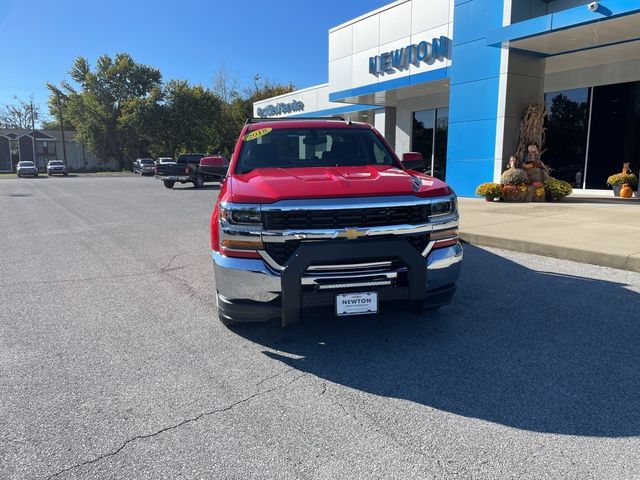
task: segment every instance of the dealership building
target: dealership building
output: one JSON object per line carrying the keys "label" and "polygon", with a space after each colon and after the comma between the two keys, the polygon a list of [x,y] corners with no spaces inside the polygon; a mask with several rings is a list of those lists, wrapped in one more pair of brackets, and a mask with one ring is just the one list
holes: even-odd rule
{"label": "dealership building", "polygon": [[530,102],[544,102],[547,111],[545,152],[542,158],[553,170],[552,175],[570,182],[576,189],[605,190],[608,175],[620,172],[627,161],[636,174],[640,166],[640,0],[605,0],[591,3],[575,0],[399,0],[329,30],[328,83],[254,103],[255,117],[286,117],[340,116],[373,124],[399,153],[420,151],[429,165],[429,172],[451,184],[460,196],[473,196],[477,184],[498,179],[511,154],[516,151],[521,117]]}

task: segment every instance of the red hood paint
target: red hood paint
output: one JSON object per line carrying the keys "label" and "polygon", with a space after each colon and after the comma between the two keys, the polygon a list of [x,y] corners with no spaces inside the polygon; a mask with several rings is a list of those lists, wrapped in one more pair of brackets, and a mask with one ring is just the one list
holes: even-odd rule
{"label": "red hood paint", "polygon": [[[445,183],[432,177],[417,172],[401,169],[390,165],[376,166],[364,166],[295,168],[273,168],[257,169],[245,174],[234,174],[227,178],[232,203],[271,203],[287,199],[298,199],[373,196],[410,195],[425,197],[447,195],[450,191]],[[418,177],[422,184],[416,190],[416,181],[411,177]]]}

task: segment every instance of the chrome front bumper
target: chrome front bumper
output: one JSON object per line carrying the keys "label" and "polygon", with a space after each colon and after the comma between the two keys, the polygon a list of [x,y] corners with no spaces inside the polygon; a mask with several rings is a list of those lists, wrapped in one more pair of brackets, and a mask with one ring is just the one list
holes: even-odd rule
{"label": "chrome front bumper", "polygon": [[[246,259],[226,257],[215,251],[212,254],[216,287],[219,295],[232,302],[262,302],[266,303],[276,301],[282,293],[282,284],[280,272],[269,265],[262,259]],[[427,281],[425,286],[426,292],[432,292],[455,285],[459,275],[463,253],[462,246],[458,243],[450,247],[432,250],[425,260],[427,268]],[[316,277],[312,271],[301,278],[302,285],[313,285]],[[343,275],[344,280],[353,280],[354,276],[334,272],[333,281]],[[392,275],[398,272],[388,271],[386,275]],[[354,275],[358,278],[366,278],[361,275]]]}

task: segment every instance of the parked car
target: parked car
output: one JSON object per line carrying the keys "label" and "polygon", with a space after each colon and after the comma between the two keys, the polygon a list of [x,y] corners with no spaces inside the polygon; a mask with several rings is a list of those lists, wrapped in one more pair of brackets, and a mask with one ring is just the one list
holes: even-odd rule
{"label": "parked car", "polygon": [[133,163],[133,173],[137,173],[141,175],[149,174],[153,175],[155,172],[155,166],[156,164],[154,160],[150,158],[138,158]]}
{"label": "parked car", "polygon": [[37,177],[39,172],[37,168],[34,163],[35,162],[29,161],[18,161],[16,172],[17,172],[17,177],[30,176]]}
{"label": "parked car", "polygon": [[408,152],[399,158],[381,134],[368,124],[334,119],[266,119],[249,122],[242,129],[212,214],[210,226],[218,316],[224,325],[281,318],[283,326],[298,321],[304,311],[321,309],[338,316],[374,314],[404,306],[417,313],[437,308],[450,302],[456,289],[463,253],[458,237],[459,218],[456,195],[445,182],[412,169],[425,167],[421,153]]}
{"label": "parked car", "polygon": [[205,182],[220,181],[225,177],[228,166],[228,161],[221,156],[208,156],[201,154],[183,154],[178,157],[177,162],[165,163],[156,165],[156,179],[161,180],[166,188],[173,188],[176,182],[185,183],[193,183],[195,188],[199,188],[203,186]]}
{"label": "parked car", "polygon": [[47,174],[50,176],[54,174],[61,174],[67,177],[68,173],[68,169],[62,160],[50,160],[47,164]]}

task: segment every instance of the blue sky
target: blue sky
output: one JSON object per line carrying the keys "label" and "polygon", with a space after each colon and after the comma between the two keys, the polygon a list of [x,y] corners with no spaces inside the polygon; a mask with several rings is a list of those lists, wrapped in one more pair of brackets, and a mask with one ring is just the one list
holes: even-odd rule
{"label": "blue sky", "polygon": [[216,72],[224,68],[244,86],[249,85],[256,73],[280,82],[292,82],[298,89],[327,81],[327,33],[329,28],[391,2],[393,0],[273,0],[269,1],[187,0],[172,1],[162,0],[58,0],[54,2],[41,0],[0,0],[0,30],[4,45],[0,71],[0,104],[11,102],[14,95],[25,99],[32,93],[45,112],[48,93],[45,87],[46,82],[58,83],[66,77],[73,60],[78,56],[85,56],[93,64],[98,56],[104,53],[129,52],[137,62],[148,64],[160,69],[164,79],[181,78],[210,87]]}

